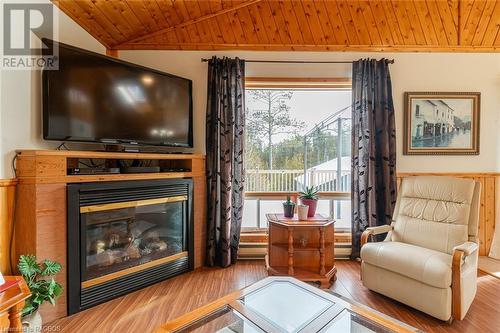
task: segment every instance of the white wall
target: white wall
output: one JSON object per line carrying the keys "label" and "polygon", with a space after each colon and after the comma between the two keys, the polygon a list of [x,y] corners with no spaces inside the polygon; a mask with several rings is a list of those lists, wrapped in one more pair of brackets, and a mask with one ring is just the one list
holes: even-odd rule
{"label": "white wall", "polygon": [[[417,171],[440,172],[485,172],[500,171],[500,54],[404,53],[359,53],[347,52],[343,53],[311,52],[257,52],[253,51],[241,52],[187,51],[120,51],[120,58],[192,79],[194,99],[194,151],[200,153],[205,152],[205,121],[207,64],[200,61],[201,57],[208,58],[212,55],[238,57],[246,59],[307,60],[354,60],[364,57],[385,58],[394,58],[396,62],[391,67],[398,136],[398,171],[403,172]],[[477,156],[402,156],[403,95],[404,91],[481,91],[481,154]],[[2,140],[0,144],[1,159],[0,168],[0,178],[11,178],[10,163],[16,149],[54,147],[54,143],[43,142],[41,138],[40,72],[10,72],[6,71],[1,74],[1,105],[0,132]],[[247,63],[247,76],[293,77],[343,77],[350,76],[351,66],[347,64],[265,64]],[[60,13],[59,41],[103,53],[106,49],[65,15]]]}
{"label": "white wall", "polygon": [[[54,148],[58,143],[42,141],[41,110],[41,72],[33,70],[2,70],[0,76],[0,134],[1,138],[0,149],[0,179],[13,177],[11,162],[16,149]],[[66,15],[57,9],[58,17],[58,41],[101,53],[105,53],[105,48],[95,39]],[[21,31],[23,27],[19,24],[15,28]],[[38,38],[33,36],[33,42],[39,42]]]}
{"label": "white wall", "polygon": [[[398,138],[397,145],[398,156],[397,167],[399,172],[489,172],[500,171],[500,53],[484,54],[420,53],[337,53],[305,52],[259,52],[253,51],[241,52],[178,51],[120,51],[120,58],[192,79],[194,92],[195,152],[204,153],[207,64],[201,63],[200,58],[208,58],[212,55],[238,57],[245,59],[288,60],[354,60],[365,57],[382,58],[395,58],[395,63],[390,67],[393,87],[393,94],[396,116]],[[403,138],[403,94],[407,91],[481,91],[480,156],[406,156],[402,154]],[[293,77],[351,77],[351,66],[340,64],[275,64],[247,63],[246,76]]]}

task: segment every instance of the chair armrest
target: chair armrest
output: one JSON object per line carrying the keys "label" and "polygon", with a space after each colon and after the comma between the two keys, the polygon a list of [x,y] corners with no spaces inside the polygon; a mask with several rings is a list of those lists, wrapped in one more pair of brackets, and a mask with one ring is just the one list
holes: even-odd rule
{"label": "chair armrest", "polygon": [[366,230],[362,233],[361,238],[361,247],[367,242],[370,236],[389,232],[393,230],[393,227],[390,225],[382,225],[384,226],[379,226],[366,228]]}
{"label": "chair armrest", "polygon": [[463,252],[464,256],[466,257],[478,250],[478,246],[476,243],[472,242],[466,242],[462,244],[454,247],[452,252],[459,251]]}
{"label": "chair armrest", "polygon": [[463,266],[466,261],[467,257],[472,254],[478,250],[478,245],[473,242],[466,242],[453,248],[452,261],[452,317],[457,319],[461,319],[462,313],[461,305],[462,299],[461,293],[462,293],[461,282],[462,270]]}

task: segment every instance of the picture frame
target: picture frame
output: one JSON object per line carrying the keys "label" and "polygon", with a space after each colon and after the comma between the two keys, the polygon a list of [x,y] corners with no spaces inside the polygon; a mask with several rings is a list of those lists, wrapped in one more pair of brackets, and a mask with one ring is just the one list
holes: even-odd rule
{"label": "picture frame", "polygon": [[404,111],[404,155],[479,155],[480,130],[480,92],[405,92]]}

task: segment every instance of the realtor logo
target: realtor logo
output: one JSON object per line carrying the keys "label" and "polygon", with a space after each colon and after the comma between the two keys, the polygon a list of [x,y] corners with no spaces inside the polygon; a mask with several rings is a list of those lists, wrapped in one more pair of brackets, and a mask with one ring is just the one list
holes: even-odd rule
{"label": "realtor logo", "polygon": [[57,49],[51,46],[47,46],[41,41],[42,37],[52,39],[56,39],[56,18],[54,6],[50,3],[42,2],[10,2],[4,1],[2,8],[3,27],[2,59],[1,64],[3,69],[58,69],[58,64]]}

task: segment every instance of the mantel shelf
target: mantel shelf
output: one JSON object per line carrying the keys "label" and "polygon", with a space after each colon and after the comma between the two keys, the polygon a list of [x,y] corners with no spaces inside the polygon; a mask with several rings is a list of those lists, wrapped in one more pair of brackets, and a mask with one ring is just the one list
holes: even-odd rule
{"label": "mantel shelf", "polygon": [[[139,180],[180,178],[205,177],[205,156],[197,154],[138,153],[107,152],[93,151],[24,150],[18,150],[17,155],[18,179],[20,184],[33,184],[70,183],[112,181]],[[154,166],[173,170],[165,170],[165,172],[143,173],[95,174],[71,174],[67,171],[71,168],[81,168],[80,161],[85,165],[83,161],[98,160],[104,166],[110,168],[117,168],[131,160],[146,161]]]}
{"label": "mantel shelf", "polygon": [[93,158],[97,159],[101,158],[103,159],[107,158],[124,159],[204,159],[206,156],[199,154],[192,154],[188,153],[184,154],[176,153],[157,153],[123,152],[90,151],[64,150],[17,150],[17,155],[30,156],[54,156],[70,158]]}
{"label": "mantel shelf", "polygon": [[186,178],[192,177],[196,174],[192,172],[166,172],[164,173],[137,173],[129,174],[91,175],[70,175],[66,176],[67,183],[82,182],[109,181],[139,180],[156,179]]}

